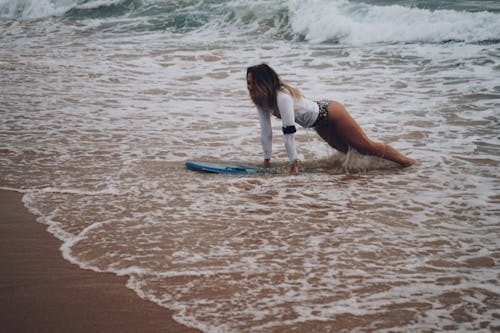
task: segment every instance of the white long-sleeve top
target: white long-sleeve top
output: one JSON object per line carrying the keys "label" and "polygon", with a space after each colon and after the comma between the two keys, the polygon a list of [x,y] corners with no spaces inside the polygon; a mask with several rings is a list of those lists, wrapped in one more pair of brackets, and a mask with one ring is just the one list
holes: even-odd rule
{"label": "white long-sleeve top", "polygon": [[[277,94],[277,104],[283,128],[294,126],[296,122],[303,127],[312,127],[318,118],[319,110],[317,103],[305,98],[295,99],[286,92],[279,91]],[[261,141],[263,149],[264,159],[270,159],[272,151],[272,133],[271,118],[272,110],[258,107],[258,109],[261,131]],[[290,164],[298,159],[295,143],[295,133],[284,134],[285,146]]]}

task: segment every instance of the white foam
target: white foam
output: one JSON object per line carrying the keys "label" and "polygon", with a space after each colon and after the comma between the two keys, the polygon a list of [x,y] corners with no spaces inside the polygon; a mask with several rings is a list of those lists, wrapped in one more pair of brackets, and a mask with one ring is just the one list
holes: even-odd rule
{"label": "white foam", "polygon": [[396,5],[388,6],[375,6],[366,4],[343,1],[315,0],[306,1],[305,0],[290,1],[291,23],[295,32],[302,34],[309,40],[313,42],[323,42],[329,40],[338,40],[344,43],[357,45],[369,43],[422,42],[445,42],[451,40],[471,42],[489,40],[497,40],[500,32],[500,14],[481,12],[476,13],[448,10],[438,10],[434,11]]}
{"label": "white foam", "polygon": [[37,220],[38,222],[48,226],[48,231],[58,239],[64,242],[72,239],[73,235],[67,232],[62,228],[60,223],[54,219],[59,216],[60,212],[57,208],[49,213],[45,213],[38,209],[36,204],[37,192],[35,191],[26,192],[22,199],[24,205],[33,215],[37,216]]}
{"label": "white foam", "polygon": [[[352,45],[379,43],[396,43],[400,42],[413,43],[440,43],[450,41],[459,41],[472,42],[497,40],[500,32],[500,14],[491,12],[470,12],[450,10],[430,10],[398,5],[382,6],[343,0],[299,0],[281,1],[270,3],[266,1],[255,1],[251,3],[239,0],[227,2],[227,12],[216,16],[218,9],[216,5],[208,9],[214,11],[207,22],[189,37],[202,41],[207,38],[211,39],[215,36],[222,38],[233,38],[237,35],[252,33],[257,35],[278,36],[285,34],[305,36],[308,41],[318,43],[333,40]],[[122,5],[120,0],[96,0],[83,3],[75,0],[0,0],[0,17],[9,18],[34,19],[62,15],[71,9],[90,9],[113,5]],[[120,17],[122,27],[117,29],[130,29],[143,23],[140,18]],[[103,23],[101,19],[88,18],[84,23],[96,27]],[[151,5],[154,1],[143,5]],[[196,11],[195,5],[191,10]],[[234,20],[229,18],[234,15]]]}
{"label": "white foam", "polygon": [[93,191],[91,190],[86,190],[74,188],[64,188],[48,187],[35,190],[44,193],[53,193],[68,194],[72,194],[86,196],[112,195],[122,195],[127,193],[111,186],[106,189]]}
{"label": "white foam", "polygon": [[60,16],[72,9],[92,9],[121,3],[121,0],[92,0],[83,2],[76,0],[0,0],[0,18],[22,19],[27,20],[44,18],[52,16]]}
{"label": "white foam", "polygon": [[21,1],[13,0],[0,0],[0,17],[7,18],[14,18],[33,19],[42,18],[50,16],[57,16],[61,15],[77,4],[77,0],[19,0]]}

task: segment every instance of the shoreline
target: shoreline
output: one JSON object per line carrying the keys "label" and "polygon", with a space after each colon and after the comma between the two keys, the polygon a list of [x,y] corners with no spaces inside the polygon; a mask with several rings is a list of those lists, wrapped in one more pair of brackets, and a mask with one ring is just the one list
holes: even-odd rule
{"label": "shoreline", "polygon": [[59,249],[61,242],[46,231],[46,226],[36,221],[36,217],[27,210],[22,203],[22,193],[0,190],[0,281],[1,295],[0,318],[3,332],[137,332],[193,333],[201,331],[180,324],[172,319],[173,312],[141,298],[126,286],[126,277],[120,277],[110,273],[98,273],[82,269],[64,260]]}

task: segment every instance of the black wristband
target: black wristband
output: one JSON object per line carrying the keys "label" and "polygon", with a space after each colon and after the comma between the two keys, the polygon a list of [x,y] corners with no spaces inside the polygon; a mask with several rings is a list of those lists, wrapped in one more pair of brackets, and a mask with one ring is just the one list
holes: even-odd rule
{"label": "black wristband", "polygon": [[282,130],[283,130],[283,134],[292,134],[296,132],[296,128],[293,124],[292,126],[283,127]]}

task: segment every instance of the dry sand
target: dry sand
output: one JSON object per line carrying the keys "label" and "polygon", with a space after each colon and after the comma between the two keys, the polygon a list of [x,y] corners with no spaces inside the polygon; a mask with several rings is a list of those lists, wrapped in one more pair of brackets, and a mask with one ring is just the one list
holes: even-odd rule
{"label": "dry sand", "polygon": [[22,195],[16,192],[0,191],[0,278],[1,298],[0,331],[5,332],[136,332],[170,332],[181,333],[198,331],[179,324],[172,319],[172,312],[140,298],[125,286],[126,278],[104,273],[99,273],[83,270],[63,259],[59,250],[60,242],[46,231],[46,227],[36,221],[36,217],[29,213],[21,201]]}

